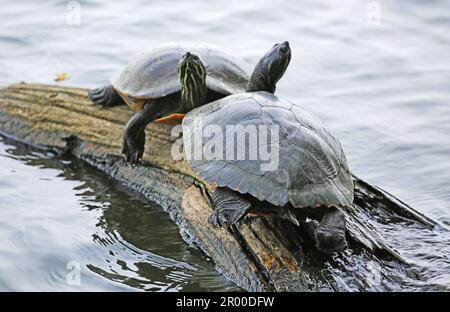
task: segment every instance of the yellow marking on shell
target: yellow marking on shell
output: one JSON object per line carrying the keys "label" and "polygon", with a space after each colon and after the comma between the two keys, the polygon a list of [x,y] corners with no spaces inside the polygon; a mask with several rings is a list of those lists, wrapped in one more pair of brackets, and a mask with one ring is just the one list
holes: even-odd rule
{"label": "yellow marking on shell", "polygon": [[171,114],[171,115],[156,119],[155,122],[162,123],[171,124],[175,123],[176,124],[181,124],[182,121],[185,116],[185,114],[175,113],[177,114]]}
{"label": "yellow marking on shell", "polygon": [[240,189],[238,188],[234,188],[236,189],[232,189],[235,191],[241,193]]}
{"label": "yellow marking on shell", "polygon": [[135,108],[133,108],[137,111],[141,111],[143,109],[145,102],[145,100],[137,100],[135,103]]}
{"label": "yellow marking on shell", "polygon": [[259,211],[256,210],[248,212],[249,214],[257,216],[270,216],[275,214],[275,211]]}
{"label": "yellow marking on shell", "polygon": [[[118,93],[127,105],[128,106],[132,109],[135,110],[139,110],[136,107],[136,100],[129,96],[128,93],[117,90]],[[142,107],[141,108],[142,110]]]}

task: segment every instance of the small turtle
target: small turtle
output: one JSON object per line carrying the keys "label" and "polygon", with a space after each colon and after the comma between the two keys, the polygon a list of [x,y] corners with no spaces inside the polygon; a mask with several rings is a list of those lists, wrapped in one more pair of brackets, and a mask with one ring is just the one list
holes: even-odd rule
{"label": "small turtle", "polygon": [[[208,221],[213,225],[219,227],[236,223],[248,212],[263,213],[267,206],[292,222],[299,225],[294,208],[310,208],[302,210],[306,215],[302,225],[313,240],[318,250],[328,253],[344,250],[347,245],[345,235],[346,229],[344,213],[339,209],[352,205],[354,197],[354,186],[340,142],[323,123],[320,119],[298,106],[277,97],[270,92],[260,91],[232,95],[195,109],[188,113],[183,120],[183,139],[185,151],[192,169],[207,181],[215,183],[217,187],[211,197],[214,210]],[[250,159],[248,149],[244,157],[236,160],[235,152],[239,145],[238,139],[226,137],[226,127],[240,125],[242,130],[249,126],[272,128],[276,124],[279,130],[278,140],[267,142],[273,152],[278,150],[278,165],[268,171],[263,171],[261,157]],[[209,139],[205,144],[204,129],[210,125],[215,127],[219,126],[223,137],[216,141]],[[204,155],[205,148],[209,150],[221,143],[224,153],[206,157],[192,157],[192,155]],[[320,224],[317,220],[307,221],[309,217],[322,218]],[[270,91],[276,89],[273,84],[266,89]],[[262,148],[266,141],[259,142],[258,148]],[[237,133],[244,136],[244,143],[246,132]],[[200,140],[201,144],[190,144]],[[247,139],[257,140],[254,136]]]}
{"label": "small turtle", "polygon": [[[125,104],[138,111],[128,122],[124,131],[122,149],[125,159],[133,164],[139,162],[143,155],[145,140],[145,128],[147,124],[155,120],[164,121],[176,119],[182,119],[185,113],[197,107],[231,94],[244,92],[248,87],[249,76],[246,66],[230,55],[213,46],[202,44],[191,44],[171,43],[146,53],[130,62],[120,74],[112,79],[111,85],[91,91],[89,97],[95,103],[106,107]],[[290,53],[288,45],[283,50]],[[256,68],[254,75],[260,69]]]}

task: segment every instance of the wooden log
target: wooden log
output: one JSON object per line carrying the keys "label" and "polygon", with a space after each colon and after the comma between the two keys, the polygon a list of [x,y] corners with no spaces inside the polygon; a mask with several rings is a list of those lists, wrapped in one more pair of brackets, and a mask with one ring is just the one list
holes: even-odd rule
{"label": "wooden log", "polygon": [[[323,256],[306,244],[302,231],[286,221],[271,216],[263,217],[247,216],[238,225],[228,229],[215,229],[208,224],[207,219],[211,211],[207,195],[214,187],[198,177],[185,161],[174,161],[171,155],[171,147],[177,138],[171,135],[171,126],[162,124],[150,124],[147,130],[147,138],[143,164],[133,167],[123,161],[120,154],[123,127],[133,112],[126,107],[116,107],[103,109],[93,105],[87,98],[87,89],[21,83],[13,85],[0,91],[0,130],[2,134],[42,149],[52,150],[56,153],[70,153],[119,180],[161,206],[179,227],[183,239],[189,244],[199,249],[213,261],[218,271],[242,288],[251,291],[276,291],[359,290],[374,289],[385,290],[400,287],[402,278],[407,278],[408,262],[383,239],[376,222],[367,222],[376,212],[377,218],[384,216],[392,222],[413,222],[418,230],[433,227],[434,222],[391,195],[355,177],[356,195],[354,208],[346,211],[350,248],[344,253],[331,257]],[[380,266],[380,273],[389,280],[374,285],[370,272],[365,274],[364,263],[374,262]],[[396,278],[391,280],[390,267],[385,267],[385,261],[398,263],[395,270]],[[346,268],[342,263],[353,263],[358,267]],[[360,268],[356,277],[354,270]]]}

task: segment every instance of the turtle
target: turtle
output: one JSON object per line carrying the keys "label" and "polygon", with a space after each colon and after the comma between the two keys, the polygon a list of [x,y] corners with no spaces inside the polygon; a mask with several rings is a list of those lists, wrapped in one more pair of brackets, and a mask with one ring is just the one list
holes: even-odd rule
{"label": "turtle", "polygon": [[123,136],[122,151],[126,161],[133,164],[139,163],[143,156],[145,141],[145,128],[147,124],[155,120],[162,122],[173,120],[181,120],[185,113],[197,107],[232,94],[245,92],[248,86],[250,74],[245,64],[216,46],[202,43],[170,43],[144,53],[132,61],[116,76],[112,80],[110,85],[90,91],[89,98],[96,104],[107,107],[125,104],[138,112],[128,121],[125,127]]}
{"label": "turtle", "polygon": [[[183,143],[186,156],[193,171],[203,179],[216,186],[210,197],[214,209],[208,220],[214,227],[229,227],[237,223],[248,213],[264,214],[269,210],[303,228],[319,251],[328,254],[342,251],[347,248],[345,215],[342,210],[352,206],[354,195],[354,185],[340,141],[319,118],[298,105],[278,97],[269,91],[275,89],[273,85],[268,89],[231,95],[190,111],[183,120]],[[261,156],[250,158],[250,140],[261,140],[256,146],[261,150],[267,143],[272,151],[278,150],[278,163],[269,169],[261,167],[264,162]],[[251,127],[258,127],[258,132],[268,128],[276,140],[265,141],[250,132]],[[226,127],[241,127],[237,133],[227,137]],[[216,149],[222,145],[223,152],[205,156],[204,151]],[[238,158],[236,151],[243,143],[246,149],[244,153],[245,157]],[[222,135],[206,133],[207,127],[214,127]],[[239,134],[245,136],[241,142],[237,137]],[[298,222],[298,214],[304,219]]]}

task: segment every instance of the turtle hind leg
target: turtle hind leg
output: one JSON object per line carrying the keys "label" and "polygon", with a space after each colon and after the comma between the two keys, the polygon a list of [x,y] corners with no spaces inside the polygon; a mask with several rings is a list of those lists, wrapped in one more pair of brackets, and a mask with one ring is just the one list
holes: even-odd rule
{"label": "turtle hind leg", "polygon": [[208,220],[209,223],[215,227],[219,227],[228,226],[232,225],[239,221],[248,211],[251,207],[251,203],[246,199],[239,193],[227,188],[218,187],[212,195],[212,200],[215,208]]}
{"label": "turtle hind leg", "polygon": [[317,249],[322,252],[328,254],[345,250],[347,248],[347,244],[345,235],[346,231],[345,218],[344,214],[338,208],[327,208],[327,209],[320,223],[313,221],[307,222],[304,227],[308,235],[315,243]]}
{"label": "turtle hind leg", "polygon": [[124,105],[125,103],[118,93],[115,90],[112,85],[108,85],[108,86],[103,87],[92,90],[90,90],[88,95],[90,100],[94,102],[94,103],[103,107],[109,107],[121,105]]}

